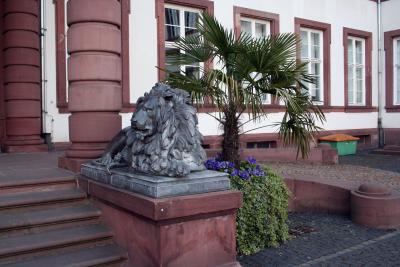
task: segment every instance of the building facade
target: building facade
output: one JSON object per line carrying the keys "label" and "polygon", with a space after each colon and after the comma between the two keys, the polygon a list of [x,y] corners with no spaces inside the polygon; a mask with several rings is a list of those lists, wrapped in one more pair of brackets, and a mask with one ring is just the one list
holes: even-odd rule
{"label": "building facade", "polygon": [[[122,127],[129,125],[130,115],[135,107],[135,101],[165,76],[156,66],[168,68],[168,55],[175,53],[173,43],[177,37],[195,33],[196,16],[204,11],[214,15],[226,27],[234,30],[236,34],[244,31],[256,37],[272,34],[291,32],[297,32],[303,41],[298,53],[301,60],[309,62],[309,72],[317,76],[318,84],[310,86],[310,97],[323,108],[327,119],[322,133],[348,133],[361,138],[361,145],[376,147],[379,139],[378,118],[382,129],[381,142],[385,144],[400,144],[400,18],[397,13],[400,9],[400,0],[377,1],[365,0],[262,0],[68,0],[18,0],[4,0],[0,2],[2,14],[0,63],[2,67],[0,74],[0,132],[3,151],[34,151],[46,149],[45,142],[67,146],[66,159],[81,159],[97,157],[114,134]],[[200,130],[205,137],[204,145],[208,148],[218,148],[220,129],[218,123],[205,113],[216,111],[213,106],[202,106],[198,111]],[[248,148],[281,146],[274,127],[266,127],[249,132],[241,138],[242,145]],[[265,110],[270,113],[267,120],[253,124],[246,124],[243,132],[279,121],[283,114],[284,107],[270,101],[269,97],[265,96]],[[181,70],[196,74],[199,66],[181,66]]]}

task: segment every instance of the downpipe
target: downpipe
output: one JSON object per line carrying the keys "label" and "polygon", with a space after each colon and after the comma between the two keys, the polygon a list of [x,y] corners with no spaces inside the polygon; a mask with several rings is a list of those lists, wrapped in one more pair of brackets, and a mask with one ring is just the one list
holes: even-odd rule
{"label": "downpipe", "polygon": [[378,126],[378,144],[379,148],[383,148],[385,144],[385,138],[383,124],[382,111],[383,113],[382,96],[382,61],[381,63],[382,57],[382,41],[381,34],[382,36],[381,21],[381,0],[377,0],[377,13],[378,47],[378,51],[377,55],[378,63],[378,122],[377,120]]}

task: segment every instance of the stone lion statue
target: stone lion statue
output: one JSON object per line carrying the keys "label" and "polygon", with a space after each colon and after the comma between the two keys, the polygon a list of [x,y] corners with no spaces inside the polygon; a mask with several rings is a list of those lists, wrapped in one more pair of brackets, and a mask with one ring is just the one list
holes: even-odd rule
{"label": "stone lion statue", "polygon": [[187,175],[192,171],[197,171],[204,170],[204,162],[206,155],[201,145],[202,136],[198,129],[197,122],[196,110],[191,104],[190,96],[187,92],[180,89],[172,88],[164,84],[157,83],[152,89],[137,101],[136,110],[132,115],[131,122],[131,126],[123,129],[112,139],[101,158],[94,161],[94,163],[102,165],[109,169],[115,167],[130,166],[133,170],[148,174],[159,175],[164,175],[174,177],[179,177]]}

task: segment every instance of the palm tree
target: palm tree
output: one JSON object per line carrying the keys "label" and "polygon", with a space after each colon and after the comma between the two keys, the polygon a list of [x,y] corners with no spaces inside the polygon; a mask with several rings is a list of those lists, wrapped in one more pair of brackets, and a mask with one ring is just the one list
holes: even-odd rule
{"label": "palm tree", "polygon": [[[173,57],[169,57],[170,64],[175,66],[192,65],[201,62],[214,62],[219,68],[200,67],[200,72],[198,76],[166,71],[168,75],[165,82],[172,86],[186,90],[190,92],[195,103],[203,103],[204,99],[210,99],[219,111],[219,115],[209,114],[217,120],[223,128],[222,159],[237,163],[239,162],[239,136],[245,132],[239,132],[243,125],[251,121],[259,121],[268,114],[263,111],[262,94],[270,94],[277,101],[283,102],[286,108],[282,121],[271,126],[279,126],[279,134],[284,144],[296,144],[302,157],[306,157],[310,150],[310,142],[313,132],[320,130],[316,121],[324,122],[325,118],[323,113],[319,107],[314,105],[307,91],[307,85],[314,82],[314,78],[305,72],[306,63],[301,63],[296,60],[296,51],[299,41],[295,34],[289,33],[270,36],[256,39],[246,34],[242,34],[236,39],[232,30],[225,29],[214,17],[204,13],[199,17],[198,28],[198,35],[192,35],[179,39],[175,45],[182,53]],[[247,112],[249,120],[242,122],[243,118]]]}

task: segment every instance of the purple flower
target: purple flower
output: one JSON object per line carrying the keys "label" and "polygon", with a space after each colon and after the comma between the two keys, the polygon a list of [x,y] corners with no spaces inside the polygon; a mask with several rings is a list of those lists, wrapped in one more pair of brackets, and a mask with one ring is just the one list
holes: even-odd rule
{"label": "purple flower", "polygon": [[245,170],[240,170],[238,174],[238,175],[241,179],[248,180],[249,180],[250,176],[250,174]]}
{"label": "purple flower", "polygon": [[228,173],[230,176],[234,176],[239,177],[244,180],[248,180],[252,177],[265,177],[266,173],[265,172],[260,165],[256,165],[256,159],[253,157],[248,157],[246,161],[242,162],[241,166],[242,166],[240,170],[235,168],[235,164],[231,162],[227,161],[222,161],[217,158],[211,158],[207,160],[204,164],[207,169],[212,170]]}
{"label": "purple flower", "polygon": [[256,164],[256,159],[253,157],[247,157],[247,162],[250,164]]}
{"label": "purple flower", "polygon": [[233,169],[230,174],[232,176],[238,176],[239,174],[239,170],[235,169]]}

